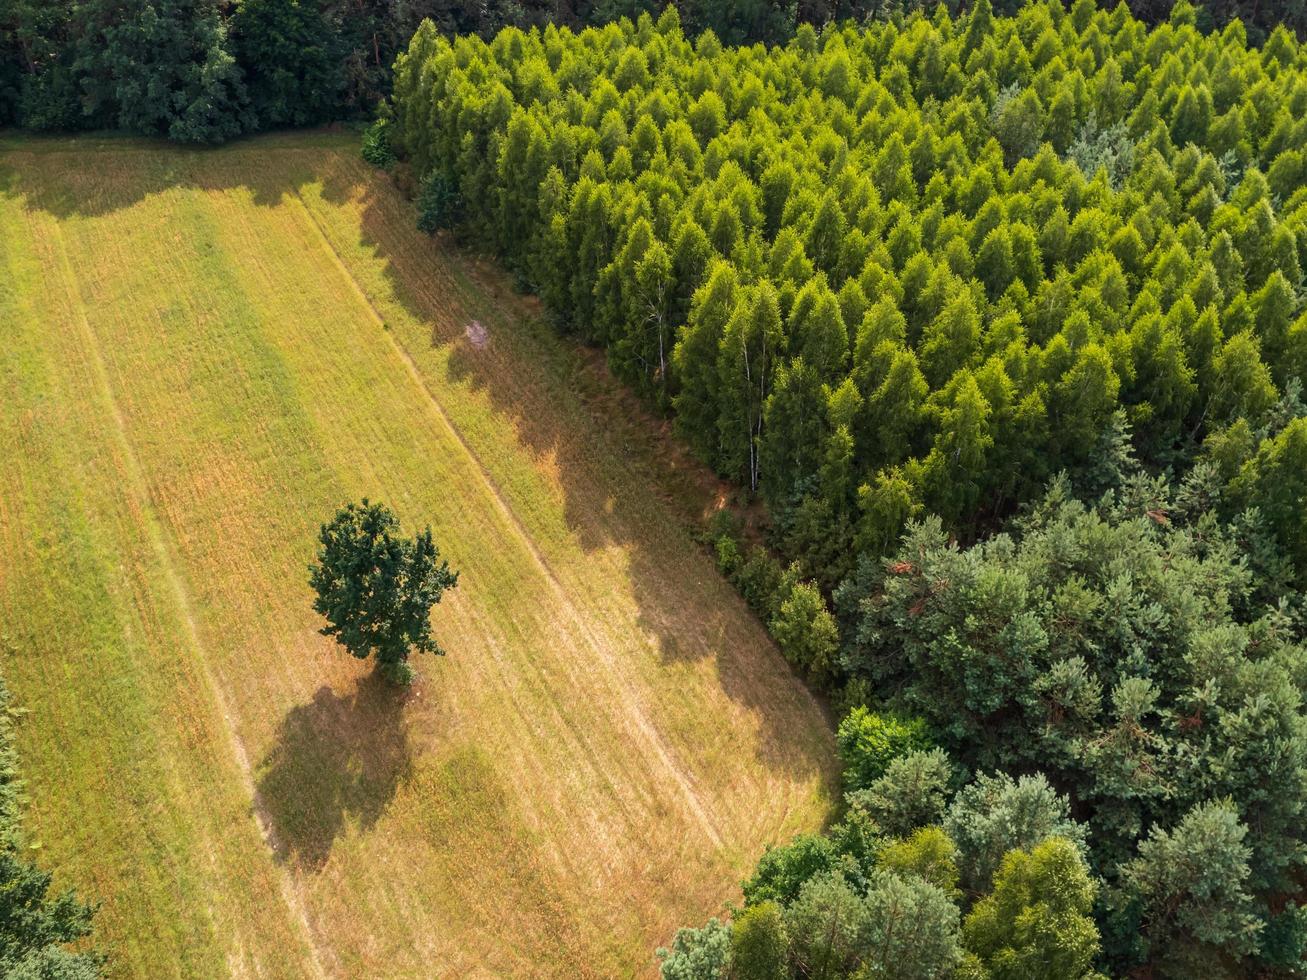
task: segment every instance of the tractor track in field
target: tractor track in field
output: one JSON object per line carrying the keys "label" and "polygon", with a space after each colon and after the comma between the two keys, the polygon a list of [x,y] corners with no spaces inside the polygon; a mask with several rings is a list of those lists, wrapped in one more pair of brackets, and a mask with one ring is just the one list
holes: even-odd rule
{"label": "tractor track in field", "polygon": [[[188,591],[161,526],[140,462],[131,444],[124,415],[114,392],[99,340],[87,317],[85,304],[70,262],[61,229],[54,224],[53,231],[61,276],[75,310],[75,316],[100,397],[111,415],[114,441],[127,471],[129,490],[152,549],[170,590],[188,641],[195,652],[202,678],[221,714],[230,749],[251,802],[252,811],[262,839],[275,856],[283,851],[268,812],[260,796],[247,750],[232,722],[232,712],[226,694],[210,666]],[[334,959],[320,943],[317,931],[288,870],[278,861],[275,872],[282,897],[294,920],[300,924],[311,959],[313,976],[325,979],[329,975],[323,959]]]}
{"label": "tractor track in field", "polygon": [[569,625],[604,666],[623,695],[622,703],[640,736],[680,790],[687,808],[713,845],[720,848],[723,842],[712,817],[684,768],[678,764],[664,738],[649,720],[639,695],[614,656],[574,604],[548,560],[540,550],[480,457],[448,415],[407,348],[386,328],[384,317],[345,263],[316,216],[296,188],[294,197],[339,271],[381,333],[388,341],[433,412],[468,457],[510,530],[538,568],[560,609],[565,610]]}

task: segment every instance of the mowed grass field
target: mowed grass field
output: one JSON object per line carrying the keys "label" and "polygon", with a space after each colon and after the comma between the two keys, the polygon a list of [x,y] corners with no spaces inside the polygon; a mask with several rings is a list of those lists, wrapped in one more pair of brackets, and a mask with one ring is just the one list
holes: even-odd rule
{"label": "mowed grass field", "polygon": [[[546,327],[493,269],[414,231],[412,207],[360,159],[348,133],[266,138],[211,152],[110,140],[0,141],[0,667],[22,708],[20,760],[31,790],[27,826],[55,880],[101,902],[96,933],[115,977],[647,975],[674,926],[717,914],[767,843],[822,825],[835,779],[829,724],[750,614],[690,537],[684,511],[627,420],[606,417],[587,361]],[[305,577],[318,526],[342,501],[367,496],[389,502],[409,528],[427,524],[462,579],[433,615],[448,658],[422,658],[415,688],[400,694],[318,634]]]}

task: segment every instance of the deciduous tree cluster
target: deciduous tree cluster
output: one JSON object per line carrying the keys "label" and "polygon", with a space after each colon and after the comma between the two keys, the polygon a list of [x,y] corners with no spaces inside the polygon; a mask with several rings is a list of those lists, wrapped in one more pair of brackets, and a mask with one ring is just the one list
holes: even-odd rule
{"label": "deciduous tree cluster", "polygon": [[[1101,934],[1099,967],[1121,976],[1143,966],[1158,976],[1299,975],[1307,952],[1307,915],[1300,885],[1307,867],[1307,637],[1293,566],[1268,529],[1264,500],[1298,493],[1298,469],[1273,469],[1270,477],[1247,464],[1232,491],[1259,486],[1265,499],[1250,506],[1246,496],[1231,497],[1232,485],[1221,472],[1228,441],[1242,441],[1237,433],[1209,441],[1184,478],[1149,476],[1125,446],[1107,456],[1108,490],[1092,505],[1076,499],[1065,476],[1000,533],[961,549],[936,515],[910,524],[897,550],[886,558],[867,556],[834,595],[840,633],[836,672],[847,678],[842,700],[856,704],[838,727],[848,808],[869,820],[878,835],[905,840],[923,826],[940,824],[959,849],[957,863],[962,909],[980,908],[986,883],[1011,848],[1057,834],[1079,845],[1088,857],[1100,896],[1093,910]],[[797,579],[758,549],[748,559],[720,562],[747,597],[784,594]],[[1261,460],[1286,452],[1302,437],[1303,411],[1294,386],[1261,435]],[[826,845],[811,842],[775,853],[807,869]],[[1065,792],[1073,822],[1052,803]],[[719,536],[719,562],[735,539]],[[759,873],[781,858],[764,857]]]}
{"label": "deciduous tree cluster", "polygon": [[313,124],[368,114],[389,89],[391,64],[423,18],[432,18],[447,31],[493,31],[509,23],[540,21],[544,16],[543,7],[530,16],[523,6],[506,0],[473,3],[462,0],[277,0],[136,0],[0,0],[0,123],[38,130],[117,129],[181,141],[214,143],[256,130]]}
{"label": "deciduous tree cluster", "polygon": [[[1221,976],[1228,965],[1301,966],[1307,924],[1297,906],[1307,859],[1307,650],[1295,597],[1275,598],[1276,560],[1253,509],[1226,525],[1210,507],[1219,503],[1204,461],[1179,488],[1137,473],[1091,508],[1068,497],[1064,480],[1006,532],[964,550],[949,541],[936,517],[911,526],[898,552],[871,573],[846,585],[836,599],[848,626],[844,665],[902,712],[914,712],[965,771],[1041,772],[1068,797],[1086,828],[1087,848],[1113,899],[1099,910],[1115,965],[1123,969],[1145,959],[1169,976]],[[878,819],[896,822],[874,783],[863,795]]]}
{"label": "deciduous tree cluster", "polygon": [[[1179,487],[1135,469],[1091,507],[1071,498],[1064,479],[1004,532],[963,550],[943,532],[937,516],[911,524],[897,553],[865,566],[836,595],[845,634],[841,666],[887,707],[879,712],[857,706],[839,727],[847,816],[826,835],[806,835],[764,854],[730,923],[685,931],[667,954],[665,976],[714,950],[711,970],[693,976],[1084,977],[1099,969],[1120,977],[1140,969],[1160,977],[1301,975],[1307,943],[1301,884],[1307,861],[1307,653],[1298,594],[1280,588],[1284,565],[1253,507],[1225,523],[1212,463],[1203,459]],[[894,909],[893,933],[918,937],[907,949],[881,943],[884,909]]]}

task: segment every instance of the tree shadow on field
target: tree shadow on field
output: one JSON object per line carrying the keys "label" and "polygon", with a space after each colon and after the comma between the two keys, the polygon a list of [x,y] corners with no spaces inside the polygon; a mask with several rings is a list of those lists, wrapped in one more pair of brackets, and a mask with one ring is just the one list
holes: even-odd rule
{"label": "tree shadow on field", "polygon": [[409,693],[373,671],[359,678],[353,693],[341,696],[324,684],[309,702],[291,709],[279,725],[274,745],[260,764],[256,803],[269,826],[271,844],[278,859],[310,871],[320,870],[329,858],[334,843],[351,825],[364,832],[374,826],[412,771],[412,754],[402,712]]}
{"label": "tree shadow on field", "polygon": [[[259,206],[276,206],[288,192],[294,194],[297,185],[312,181],[312,160],[300,151],[340,145],[341,137],[312,131],[255,137],[216,148],[185,146],[162,141],[113,136],[50,137],[24,134],[20,142],[0,142],[0,194],[22,197],[28,209],[38,209],[59,218],[103,216],[133,205],[150,196],[176,189],[244,188]],[[277,166],[249,166],[249,155],[279,158]],[[292,169],[293,179],[288,184],[286,162],[298,155],[302,164]]]}
{"label": "tree shadow on field", "polygon": [[[273,207],[296,195],[359,209],[359,246],[380,261],[386,301],[399,305],[424,333],[392,328],[392,336],[412,358],[427,359],[425,347],[445,353],[443,382],[484,396],[498,423],[510,428],[526,456],[545,462],[561,493],[563,527],[556,530],[598,561],[610,562],[609,548],[622,550],[612,569],[637,606],[637,626],[667,664],[711,659],[721,691],[744,711],[757,733],[744,737],[730,725],[718,726],[719,749],[749,744],[765,770],[800,781],[817,777],[833,792],[836,777],[831,732],[817,701],[794,677],[759,622],[717,572],[710,554],[690,541],[689,533],[713,500],[732,490],[675,446],[666,419],[655,417],[601,365],[602,356],[558,335],[534,298],[516,295],[504,270],[450,243],[416,233],[414,209],[387,177],[364,164],[349,137],[309,133],[262,136],[216,151],[108,141],[108,150],[139,148],[135,153],[57,151],[57,140],[29,152],[0,149],[0,193],[23,196],[26,205],[60,216],[104,214],[173,188],[243,191],[256,205]],[[348,821],[376,822],[410,766],[397,699],[368,681],[344,699],[326,689],[286,717],[259,788],[288,860],[319,868]],[[604,611],[610,595],[576,596],[582,614]],[[494,475],[471,438],[467,447],[494,485]],[[45,152],[59,158],[58,167],[42,166]],[[548,547],[540,555],[550,573],[569,571],[551,568]]]}

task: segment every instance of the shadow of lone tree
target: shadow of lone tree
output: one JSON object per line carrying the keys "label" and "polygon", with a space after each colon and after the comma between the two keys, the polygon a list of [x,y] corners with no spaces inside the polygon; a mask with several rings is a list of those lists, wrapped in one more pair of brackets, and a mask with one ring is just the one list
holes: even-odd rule
{"label": "shadow of lone tree", "polygon": [[392,685],[374,671],[359,678],[354,693],[341,697],[324,684],[310,702],[291,709],[280,724],[274,746],[260,764],[257,802],[268,822],[277,859],[314,872],[324,867],[335,841],[351,826],[363,832],[374,826],[412,770],[412,754],[402,712],[409,693]]}

